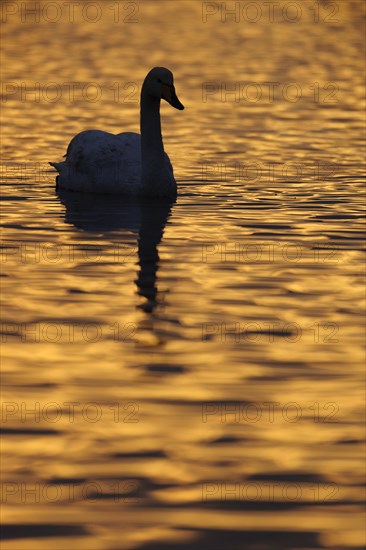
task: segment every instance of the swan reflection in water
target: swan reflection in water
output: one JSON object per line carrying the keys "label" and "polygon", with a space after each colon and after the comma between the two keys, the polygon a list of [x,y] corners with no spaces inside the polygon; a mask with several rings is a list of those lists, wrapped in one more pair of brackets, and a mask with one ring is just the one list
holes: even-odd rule
{"label": "swan reflection in water", "polygon": [[[132,242],[126,236],[136,235],[138,242],[138,264],[140,268],[135,282],[137,286],[137,293],[146,299],[140,307],[147,313],[153,313],[155,309],[163,301],[158,299],[157,275],[159,260],[158,246],[160,242],[175,199],[159,199],[104,195],[96,195],[62,190],[58,190],[57,194],[66,209],[65,216],[65,222],[85,231],[103,233],[122,231],[121,236],[125,238],[126,242]],[[118,238],[118,245],[122,244]],[[115,234],[112,239],[115,243]]]}

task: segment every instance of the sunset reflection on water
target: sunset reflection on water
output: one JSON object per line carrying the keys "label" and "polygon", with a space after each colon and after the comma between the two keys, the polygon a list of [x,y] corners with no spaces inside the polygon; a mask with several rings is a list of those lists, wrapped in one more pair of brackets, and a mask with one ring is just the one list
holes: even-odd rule
{"label": "sunset reflection on water", "polygon": [[[266,3],[222,2],[148,1],[140,2],[5,2],[1,5],[3,22],[2,121],[3,245],[2,381],[3,451],[2,501],[4,550],[70,548],[104,550],[184,548],[272,550],[316,548],[360,549],[363,541],[362,491],[363,483],[363,229],[361,213],[363,202],[363,39],[364,3],[357,2],[279,2],[272,13]],[[176,202],[165,203],[55,191],[55,175],[47,162],[61,159],[71,138],[83,129],[98,128],[115,133],[139,130],[139,92],[148,69],[162,65],[174,71],[176,90],[186,109],[178,115],[167,103],[161,106],[164,143],[180,187]]]}

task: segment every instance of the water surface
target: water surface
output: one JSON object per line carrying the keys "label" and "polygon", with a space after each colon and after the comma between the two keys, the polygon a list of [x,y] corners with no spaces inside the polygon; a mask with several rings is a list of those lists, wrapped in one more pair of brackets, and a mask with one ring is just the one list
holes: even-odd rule
{"label": "water surface", "polygon": [[[301,3],[301,12],[283,12],[283,1],[271,20],[262,2],[259,20],[240,3],[239,21],[223,12],[219,5],[182,0],[117,3],[79,3],[72,18],[64,8],[60,17],[43,1],[35,18],[24,12],[24,2],[9,2],[3,33],[3,190],[3,494],[4,550],[80,548],[102,550],[183,548],[240,549],[362,548],[363,350],[363,154],[363,97],[362,74],[364,9],[362,2]],[[180,113],[164,103],[161,108],[164,140],[180,187],[177,202],[163,203],[55,192],[54,173],[47,163],[61,159],[72,136],[91,127],[113,132],[138,131],[140,86],[149,69],[160,64],[174,71],[177,94],[187,109]]]}

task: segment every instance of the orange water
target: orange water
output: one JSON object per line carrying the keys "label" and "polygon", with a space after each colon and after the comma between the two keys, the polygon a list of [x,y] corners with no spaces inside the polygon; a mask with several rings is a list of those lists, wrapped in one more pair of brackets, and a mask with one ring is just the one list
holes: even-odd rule
{"label": "orange water", "polygon": [[[280,3],[272,15],[261,1],[258,19],[252,3],[175,1],[79,2],[71,15],[66,3],[38,3],[38,14],[28,12],[35,3],[3,2],[3,115],[2,138],[3,225],[3,479],[4,550],[77,549],[100,550],[190,548],[270,550],[324,548],[353,549],[362,547],[363,331],[362,243],[363,167],[363,2]],[[47,163],[61,159],[72,136],[81,130],[138,131],[140,85],[147,71],[158,64],[174,71],[177,95],[186,108],[182,113],[162,104],[163,136],[179,185],[179,198],[171,205],[55,193],[54,173]]]}

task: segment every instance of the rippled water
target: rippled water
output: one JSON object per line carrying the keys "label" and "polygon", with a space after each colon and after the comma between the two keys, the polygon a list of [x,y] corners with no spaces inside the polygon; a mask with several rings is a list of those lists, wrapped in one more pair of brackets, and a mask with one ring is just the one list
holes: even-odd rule
{"label": "rippled water", "polygon": [[[207,3],[184,1],[79,2],[71,13],[66,3],[39,2],[37,14],[26,11],[35,3],[3,2],[3,146],[3,328],[3,549],[162,549],[166,548],[253,549],[362,548],[363,351],[362,302],[363,106],[362,72],[364,8],[362,2],[279,3],[272,14],[264,2],[250,3]],[[61,158],[71,137],[81,130],[138,131],[140,85],[147,71],[158,64],[174,71],[177,94],[187,109],[182,113],[162,104],[164,141],[179,183],[179,199],[171,204],[55,192],[54,174],[47,163]]]}

